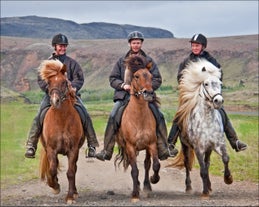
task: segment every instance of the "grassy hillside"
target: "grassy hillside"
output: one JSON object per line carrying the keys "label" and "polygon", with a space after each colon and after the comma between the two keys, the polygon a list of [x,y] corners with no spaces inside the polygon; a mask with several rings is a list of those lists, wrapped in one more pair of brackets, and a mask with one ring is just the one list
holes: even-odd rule
{"label": "grassy hillside", "polygon": [[[224,87],[225,106],[235,108],[234,110],[258,110],[258,35],[248,35],[246,36],[241,36],[210,38],[208,40],[208,46],[207,50],[219,61],[222,66],[224,73],[223,83]],[[48,58],[52,51],[49,39],[38,39],[6,37],[1,37],[1,86],[9,90],[11,95],[1,96],[2,101],[7,99],[13,96],[11,91],[14,91],[27,98],[33,103],[39,103],[42,96],[37,83],[37,68],[41,60]],[[113,91],[108,82],[108,77],[116,61],[127,52],[128,48],[126,40],[122,39],[76,40],[71,39],[67,53],[78,61],[83,69],[85,77],[85,83],[81,91],[83,100],[86,102],[93,100],[111,100]],[[179,64],[190,53],[190,48],[189,39],[168,39],[145,39],[143,47],[144,51],[152,57],[159,67],[163,80],[162,86],[157,92],[165,97],[164,101],[173,99],[175,103],[177,95],[177,86],[176,77]]]}

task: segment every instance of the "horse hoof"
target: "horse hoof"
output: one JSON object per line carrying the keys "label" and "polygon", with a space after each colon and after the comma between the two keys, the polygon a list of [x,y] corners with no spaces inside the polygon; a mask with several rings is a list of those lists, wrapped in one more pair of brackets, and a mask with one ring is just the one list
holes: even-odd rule
{"label": "horse hoof", "polygon": [[186,193],[191,194],[192,194],[192,188],[191,187],[187,187],[185,191]]}
{"label": "horse hoof", "polygon": [[74,199],[77,199],[78,197],[78,193],[74,193],[73,196]]}
{"label": "horse hoof", "polygon": [[201,198],[201,199],[205,200],[209,199],[209,193],[202,193]]}
{"label": "horse hoof", "polygon": [[226,177],[224,177],[224,182],[227,184],[232,184],[233,180],[233,178],[231,174],[230,176]]}
{"label": "horse hoof", "polygon": [[69,205],[73,205],[71,204],[75,203],[77,202],[73,199],[67,199],[66,203]]}
{"label": "horse hoof", "polygon": [[52,193],[55,194],[59,194],[60,192],[60,188],[56,189],[52,189]]}
{"label": "horse hoof", "polygon": [[131,202],[134,203],[138,202],[139,200],[139,198],[133,197],[135,198],[131,198]]}
{"label": "horse hoof", "polygon": [[159,182],[160,178],[160,176],[151,176],[150,178],[150,182],[153,184],[155,184]]}

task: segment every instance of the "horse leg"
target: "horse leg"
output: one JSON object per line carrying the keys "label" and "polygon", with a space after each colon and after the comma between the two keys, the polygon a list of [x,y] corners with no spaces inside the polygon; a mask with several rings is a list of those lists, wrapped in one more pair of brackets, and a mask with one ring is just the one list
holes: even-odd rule
{"label": "horse leg", "polygon": [[153,147],[154,150],[152,151],[155,153],[152,153],[153,161],[153,172],[154,172],[153,176],[150,177],[150,179],[151,183],[155,184],[159,182],[160,178],[159,173],[160,168],[160,164],[157,153],[157,148],[155,144]]}
{"label": "horse leg", "polygon": [[205,155],[204,162],[205,160],[205,165],[208,170],[208,175],[207,180],[208,178],[207,182],[208,190],[211,191],[212,191],[210,178],[209,175],[210,160],[210,158],[212,151],[210,150],[206,152]]}
{"label": "horse leg", "polygon": [[226,148],[227,147],[223,146],[221,148],[222,156],[222,160],[224,164],[224,182],[227,184],[231,184],[233,182],[233,178],[231,174],[230,170],[228,166],[229,161],[229,157],[227,153]]}
{"label": "horse leg", "polygon": [[196,155],[197,158],[200,166],[200,177],[202,178],[203,186],[202,198],[207,198],[209,197],[208,180],[208,169],[205,163],[204,158],[204,153],[203,153],[196,149],[195,151]]}
{"label": "horse leg", "polygon": [[151,165],[151,159],[150,154],[148,150],[146,150],[146,156],[144,162],[145,173],[144,184],[144,191],[152,191],[152,189],[149,178],[149,172]]}
{"label": "horse leg", "polygon": [[58,161],[57,154],[56,154],[52,151],[47,151],[47,155],[49,163],[49,176],[47,176],[47,182],[50,188],[51,187],[53,189],[53,193],[56,194],[60,193],[60,186],[58,182],[57,171],[58,165]]}
{"label": "horse leg", "polygon": [[75,199],[78,197],[78,193],[76,188],[75,179],[77,168],[77,164],[79,150],[73,150],[75,151],[70,151],[68,155],[67,154],[68,160],[68,164],[67,177],[69,185],[67,196],[66,195],[66,200],[67,204],[70,204],[75,203]]}
{"label": "horse leg", "polygon": [[190,152],[189,147],[185,145],[182,142],[182,148],[184,156],[184,164],[186,171],[186,175],[185,184],[186,188],[185,191],[187,192],[191,192],[192,190],[191,182],[190,173],[189,160]]}
{"label": "horse leg", "polygon": [[128,156],[129,163],[131,167],[131,175],[133,182],[133,188],[131,202],[135,202],[139,201],[139,199],[140,183],[138,179],[139,173],[139,171],[137,167],[136,156],[136,151],[133,149],[135,148],[128,145],[126,147],[126,152]]}

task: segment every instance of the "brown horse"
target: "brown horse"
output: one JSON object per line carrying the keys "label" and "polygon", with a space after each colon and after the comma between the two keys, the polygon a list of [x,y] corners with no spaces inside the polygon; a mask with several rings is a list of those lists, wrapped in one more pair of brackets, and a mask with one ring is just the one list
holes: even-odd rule
{"label": "brown horse", "polygon": [[85,140],[84,132],[82,126],[80,117],[74,106],[76,99],[75,91],[66,77],[66,66],[57,60],[44,60],[40,66],[39,70],[41,78],[48,83],[48,90],[50,98],[51,106],[47,112],[43,124],[43,131],[40,139],[43,146],[40,157],[40,171],[41,179],[43,180],[47,179],[47,183],[53,190],[54,195],[60,193],[60,186],[58,182],[58,177],[57,177],[59,166],[58,154],[66,155],[68,159],[68,164],[67,177],[69,184],[68,192],[66,198],[66,203],[71,204],[74,202],[78,195],[75,182],[75,177],[77,169],[77,162],[79,154],[79,150],[82,146]]}
{"label": "brown horse", "polygon": [[[144,191],[152,191],[150,181],[154,184],[158,182],[160,178],[159,176],[160,164],[158,158],[156,128],[156,121],[152,112],[149,107],[149,102],[155,100],[154,92],[152,88],[152,76],[150,72],[151,64],[146,65],[145,60],[137,56],[127,59],[127,65],[126,74],[132,74],[131,81],[130,99],[128,104],[123,113],[121,124],[116,140],[119,148],[119,153],[115,159],[115,167],[118,160],[119,162],[118,166],[122,161],[125,171],[130,164],[131,168],[131,174],[133,181],[132,203],[139,200],[140,183],[138,179],[139,173],[137,165],[137,156],[139,151],[146,150],[146,156],[144,162],[145,171],[144,186]],[[153,167],[154,175],[149,178],[149,172],[151,165],[151,156],[153,160]]]}

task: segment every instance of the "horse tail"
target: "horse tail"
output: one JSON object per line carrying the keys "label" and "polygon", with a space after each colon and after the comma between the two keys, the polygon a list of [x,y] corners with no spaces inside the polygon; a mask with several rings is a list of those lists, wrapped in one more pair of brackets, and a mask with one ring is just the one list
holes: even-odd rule
{"label": "horse tail", "polygon": [[[40,177],[43,182],[46,178],[47,178],[51,176],[49,172],[50,166],[47,156],[46,150],[43,148],[45,147],[41,148],[40,157]],[[61,171],[60,167],[59,160],[57,160],[57,170],[60,171]]]}
{"label": "horse tail", "polygon": [[126,171],[129,165],[129,160],[124,147],[118,146],[118,149],[119,151],[115,158],[114,165],[119,167],[122,162],[123,164],[124,170]]}
{"label": "horse tail", "polygon": [[50,177],[49,172],[50,165],[49,164],[47,157],[46,150],[43,148],[42,147],[40,154],[40,177],[43,182],[46,178],[46,177]]}
{"label": "horse tail", "polygon": [[[175,158],[171,160],[171,162],[165,167],[170,167],[174,168],[183,169],[185,167],[184,162],[185,158],[184,153],[182,147],[180,151]],[[193,149],[189,147],[186,149],[188,150],[187,154],[189,155],[188,158],[188,166],[187,166],[189,171],[191,171],[195,161],[195,154]]]}

